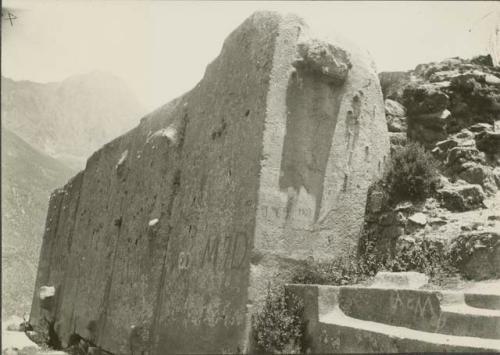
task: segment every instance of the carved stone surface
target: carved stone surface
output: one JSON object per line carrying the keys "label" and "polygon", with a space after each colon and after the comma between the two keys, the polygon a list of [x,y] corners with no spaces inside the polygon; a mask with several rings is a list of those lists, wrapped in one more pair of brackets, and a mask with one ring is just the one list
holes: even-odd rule
{"label": "carved stone surface", "polygon": [[[107,144],[89,158],[85,170],[51,196],[37,279],[37,291],[43,284],[55,287],[52,308],[41,308],[38,295],[34,298],[30,321],[37,327],[50,321],[64,346],[74,332],[105,350],[118,354],[164,354],[168,352],[211,353],[249,351],[250,314],[263,298],[268,282],[285,282],[291,265],[307,258],[326,259],[352,252],[356,249],[364,214],[368,185],[380,176],[389,147],[381,89],[372,63],[365,53],[339,41],[329,42],[315,38],[302,20],[292,15],[260,12],[251,16],[226,39],[220,55],[208,67],[204,77],[193,90],[144,117],[138,127]],[[294,67],[307,43],[326,46],[328,57],[311,71],[308,62],[321,58],[321,50]]]}

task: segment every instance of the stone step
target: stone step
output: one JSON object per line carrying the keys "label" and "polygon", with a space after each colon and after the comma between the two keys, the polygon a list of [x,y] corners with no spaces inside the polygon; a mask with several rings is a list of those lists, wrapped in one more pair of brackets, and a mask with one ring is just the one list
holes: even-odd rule
{"label": "stone step", "polygon": [[472,307],[466,303],[464,293],[455,291],[432,291],[409,289],[377,288],[368,288],[353,286],[348,286],[339,288],[339,306],[346,315],[362,320],[373,321],[396,326],[401,326],[417,330],[453,335],[500,339],[500,312],[493,310],[488,310]]}
{"label": "stone step", "polygon": [[471,336],[483,338],[500,339],[500,311],[471,307],[464,304],[453,304],[455,305],[441,306],[441,316],[439,328],[436,331],[440,333],[456,335]]}
{"label": "stone step", "polygon": [[328,315],[321,317],[318,326],[318,335],[322,344],[315,352],[395,352],[399,353],[408,352],[500,352],[500,340],[478,338],[474,337],[458,336],[427,332],[375,322],[361,320],[347,316],[338,308]]}
{"label": "stone step", "polygon": [[[499,321],[500,315],[497,311],[472,307],[466,304],[464,295],[457,292],[443,292],[416,290],[405,290],[379,289],[351,286],[338,287],[313,285],[287,285],[287,290],[302,299],[304,303],[304,317],[307,321],[307,340],[313,353],[336,352],[500,352]],[[380,307],[385,304],[388,308]]]}
{"label": "stone step", "polygon": [[480,308],[495,310],[500,310],[500,295],[496,294],[469,293],[465,293],[465,301],[468,305],[473,307]]}

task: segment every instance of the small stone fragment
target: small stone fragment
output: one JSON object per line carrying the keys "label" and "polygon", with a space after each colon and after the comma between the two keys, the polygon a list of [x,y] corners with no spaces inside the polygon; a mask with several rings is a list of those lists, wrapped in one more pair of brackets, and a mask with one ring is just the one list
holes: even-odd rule
{"label": "small stone fragment", "polygon": [[24,321],[23,319],[15,315],[10,317],[4,322],[2,322],[4,327],[5,325],[6,327],[6,329],[12,331],[22,331],[22,325]]}
{"label": "small stone fragment", "polygon": [[405,201],[398,204],[397,204],[394,210],[397,211],[407,211],[413,208],[413,203],[409,201]]}
{"label": "small stone fragment", "polygon": [[43,300],[47,298],[52,297],[55,295],[55,287],[49,286],[41,286],[40,289],[39,293],[39,297],[42,301]]}
{"label": "small stone fragment", "polygon": [[427,219],[426,215],[420,212],[418,212],[408,217],[408,220],[416,224],[421,226],[425,226],[427,223]]}
{"label": "small stone fragment", "polygon": [[417,289],[427,284],[429,279],[425,274],[416,272],[378,272],[375,277],[372,287],[387,287],[402,288]]}
{"label": "small stone fragment", "polygon": [[486,131],[492,131],[493,129],[492,125],[487,123],[477,123],[473,125],[469,127],[468,126],[468,130],[475,133],[478,133]]}
{"label": "small stone fragment", "polygon": [[117,169],[124,164],[128,156],[128,150],[125,150],[122,154],[115,167]]}

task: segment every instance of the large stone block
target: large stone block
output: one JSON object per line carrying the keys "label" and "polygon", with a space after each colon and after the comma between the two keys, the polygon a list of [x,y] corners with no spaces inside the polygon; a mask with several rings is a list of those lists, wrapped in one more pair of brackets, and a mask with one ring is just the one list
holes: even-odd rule
{"label": "large stone block", "polygon": [[302,20],[292,15],[260,12],[251,16],[226,39],[220,55],[208,67],[204,77],[193,90],[144,117],[135,129],[107,144],[89,158],[85,169],[65,187],[55,192],[51,199],[38,272],[36,290],[43,286],[55,287],[51,309],[41,308],[38,293],[34,299],[30,320],[37,327],[49,322],[65,346],[73,332],[114,354],[215,353],[249,351],[250,314],[262,301],[268,282],[286,282],[294,265],[308,258],[330,259],[356,250],[363,221],[368,186],[380,175],[389,147],[382,95],[374,67],[366,54],[340,39],[326,40],[314,35]]}

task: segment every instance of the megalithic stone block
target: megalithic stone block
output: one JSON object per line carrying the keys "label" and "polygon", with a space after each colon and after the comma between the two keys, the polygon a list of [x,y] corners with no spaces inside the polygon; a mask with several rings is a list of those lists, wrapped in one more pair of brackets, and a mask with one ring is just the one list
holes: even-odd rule
{"label": "megalithic stone block", "polygon": [[326,40],[316,36],[299,17],[258,11],[229,35],[219,56],[208,66],[204,77],[194,89],[144,117],[136,128],[107,144],[90,157],[84,170],[51,198],[35,290],[46,284],[56,288],[51,312],[41,309],[38,294],[34,299],[30,321],[37,327],[49,320],[64,346],[73,333],[83,337],[114,354],[214,353],[250,350],[250,315],[263,300],[268,283],[289,281],[294,265],[308,258],[331,259],[353,252],[356,248],[363,221],[368,185],[381,174],[389,148],[382,96],[374,65],[365,53],[338,39]]}

